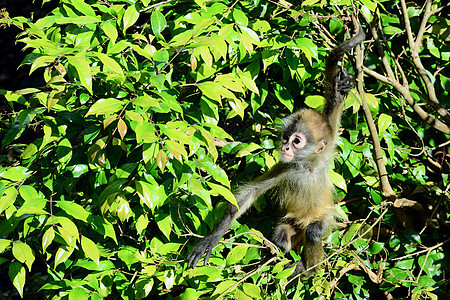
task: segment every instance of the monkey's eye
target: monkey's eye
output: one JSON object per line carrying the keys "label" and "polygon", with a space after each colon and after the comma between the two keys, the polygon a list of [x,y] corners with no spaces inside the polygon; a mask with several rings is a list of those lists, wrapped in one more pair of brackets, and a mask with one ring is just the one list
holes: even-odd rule
{"label": "monkey's eye", "polygon": [[283,133],[281,139],[282,137],[282,142],[285,143],[287,143],[289,139],[289,135],[287,133]]}
{"label": "monkey's eye", "polygon": [[301,139],[299,137],[295,137],[293,141],[293,143],[296,147],[297,146],[301,143]]}

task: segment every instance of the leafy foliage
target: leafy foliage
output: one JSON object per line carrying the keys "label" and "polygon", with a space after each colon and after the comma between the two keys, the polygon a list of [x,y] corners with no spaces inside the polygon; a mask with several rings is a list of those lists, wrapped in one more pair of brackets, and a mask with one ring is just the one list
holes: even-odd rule
{"label": "leafy foliage", "polygon": [[[401,299],[448,295],[448,220],[449,202],[448,121],[449,94],[448,55],[445,32],[449,21],[440,16],[444,7],[440,2],[423,8],[421,3],[398,3],[394,1],[353,3],[344,0],[328,5],[323,1],[305,1],[300,5],[270,1],[139,1],[62,0],[50,14],[35,21],[2,13],[0,24],[22,28],[18,41],[29,51],[21,66],[42,74],[45,85],[16,91],[1,90],[9,114],[2,116],[2,156],[0,174],[0,264],[21,296],[40,291],[52,299],[79,297],[93,299],[111,296],[129,299],[168,295],[186,300],[200,297],[253,299],[312,298],[323,295],[337,299],[359,299],[377,295]],[[196,241],[192,238],[207,234],[228,203],[237,203],[231,191],[235,185],[250,180],[275,164],[278,156],[276,127],[281,117],[305,105],[320,109],[323,103],[321,82],[324,60],[330,48],[346,39],[350,12],[359,12],[371,40],[364,45],[364,89],[349,92],[333,177],[344,222],[326,238],[327,256],[322,270],[312,278],[288,278],[292,271],[283,267],[289,261],[267,241],[276,216],[270,199],[261,198],[254,207],[261,213],[249,215],[233,225],[230,235],[214,249],[209,265],[187,270],[184,259]],[[396,197],[387,197],[379,169],[373,150],[380,150]],[[375,139],[360,111],[367,102],[366,119],[376,119]],[[353,74],[357,72],[348,58],[345,65]],[[408,51],[414,55],[413,64],[405,55]],[[430,103],[430,111],[425,111],[422,103]],[[430,28],[422,32],[421,22]]]}

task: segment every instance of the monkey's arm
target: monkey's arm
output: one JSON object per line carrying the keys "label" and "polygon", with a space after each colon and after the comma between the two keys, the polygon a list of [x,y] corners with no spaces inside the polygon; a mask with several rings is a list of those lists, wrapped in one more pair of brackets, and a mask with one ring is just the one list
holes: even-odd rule
{"label": "monkey's arm", "polygon": [[212,232],[197,244],[195,248],[190,252],[186,259],[188,266],[194,268],[205,253],[204,266],[208,261],[213,249],[230,227],[233,221],[248,210],[257,198],[271,188],[276,185],[278,176],[282,171],[281,164],[276,164],[272,170],[252,182],[241,187],[235,195],[238,203],[239,211],[235,205],[229,205],[223,217],[218,222]]}

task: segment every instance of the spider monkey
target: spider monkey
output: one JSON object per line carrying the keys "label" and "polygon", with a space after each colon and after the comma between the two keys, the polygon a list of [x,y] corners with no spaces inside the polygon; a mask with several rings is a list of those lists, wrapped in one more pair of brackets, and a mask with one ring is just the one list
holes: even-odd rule
{"label": "spider monkey", "polygon": [[235,195],[240,210],[234,205],[229,205],[223,217],[218,222],[212,232],[202,240],[196,246],[189,254],[186,259],[188,266],[194,268],[205,253],[204,266],[208,261],[213,249],[230,227],[233,221],[248,210],[256,199],[269,190],[273,191],[278,203],[284,214],[274,231],[273,242],[286,253],[292,249],[299,250],[303,246],[301,260],[288,264],[287,267],[296,267],[293,274],[306,273],[312,273],[323,257],[322,236],[330,230],[334,224],[335,209],[333,199],[333,187],[329,175],[330,164],[335,147],[345,95],[354,86],[351,75],[347,74],[346,70],[339,71],[338,63],[345,53],[365,40],[365,35],[359,23],[358,33],[350,39],[333,49],[326,59],[324,95],[326,101],[322,114],[312,109],[303,109],[282,119],[282,133],[281,137],[282,145],[280,162],[274,165],[272,169],[255,180],[239,188]]}

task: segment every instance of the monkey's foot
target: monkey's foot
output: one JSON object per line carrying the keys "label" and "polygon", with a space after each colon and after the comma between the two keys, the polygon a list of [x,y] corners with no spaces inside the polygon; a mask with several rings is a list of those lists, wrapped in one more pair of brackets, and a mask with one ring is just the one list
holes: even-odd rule
{"label": "monkey's foot", "polygon": [[339,72],[336,76],[334,81],[335,87],[335,91],[340,94],[344,95],[354,87],[353,79],[352,75],[348,74],[346,70],[344,69],[343,71]]}
{"label": "monkey's foot", "polygon": [[295,261],[293,262],[288,263],[285,265],[285,269],[293,268],[295,265],[295,269],[294,272],[288,277],[291,278],[296,276],[299,274],[306,275],[310,274],[305,272],[306,270],[306,269],[302,261]]}

